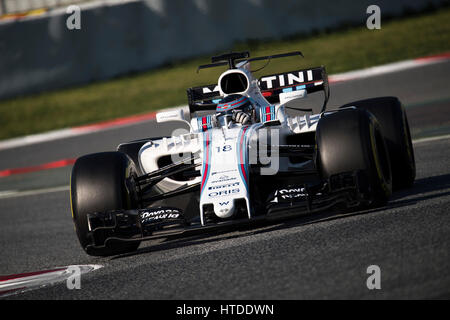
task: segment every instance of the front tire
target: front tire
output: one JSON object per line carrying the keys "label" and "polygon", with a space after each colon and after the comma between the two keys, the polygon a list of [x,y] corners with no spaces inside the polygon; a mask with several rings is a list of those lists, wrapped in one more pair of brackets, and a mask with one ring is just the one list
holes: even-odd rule
{"label": "front tire", "polygon": [[349,109],[326,115],[320,119],[316,133],[318,152],[318,166],[323,178],[329,178],[334,175],[346,172],[362,172],[363,180],[360,187],[368,200],[364,205],[375,207],[385,205],[392,193],[392,183],[391,170],[387,148],[378,123],[374,116],[362,109]]}
{"label": "front tire", "polygon": [[380,97],[358,101],[344,105],[343,107],[355,106],[357,108],[366,110],[373,114],[377,119],[379,123],[389,152],[392,169],[393,189],[400,189],[412,186],[415,180],[416,172],[414,153],[408,122],[405,110],[397,97]]}
{"label": "front tire", "polygon": [[136,193],[133,187],[133,177],[136,171],[133,161],[123,153],[119,152],[105,152],[87,155],[77,159],[72,170],[71,179],[71,204],[72,216],[78,238],[82,247],[89,255],[98,256],[106,256],[120,254],[134,251],[139,247],[139,242],[135,242],[115,244],[111,247],[97,248],[93,248],[88,246],[91,242],[89,236],[87,214],[98,212],[104,212],[112,210],[129,209],[135,208],[138,206]]}

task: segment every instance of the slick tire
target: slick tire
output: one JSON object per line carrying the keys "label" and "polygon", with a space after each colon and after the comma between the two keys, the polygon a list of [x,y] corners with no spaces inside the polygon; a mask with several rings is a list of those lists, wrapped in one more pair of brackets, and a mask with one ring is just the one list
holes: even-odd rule
{"label": "slick tire", "polygon": [[380,125],[381,131],[386,142],[390,159],[392,171],[393,187],[394,190],[410,187],[413,185],[416,175],[416,171],[414,153],[407,116],[404,108],[397,97],[380,97],[378,98],[368,99],[346,104],[344,107],[354,106],[358,108],[367,110],[376,117]]}
{"label": "slick tire", "polygon": [[319,120],[316,135],[318,152],[317,157],[319,170],[324,178],[329,178],[334,175],[346,172],[358,172],[361,179],[359,183],[360,192],[364,194],[366,200],[361,207],[376,207],[385,205],[392,193],[392,179],[388,151],[378,123],[375,117],[363,109],[348,109],[327,115]]}
{"label": "slick tire", "polygon": [[71,192],[70,190],[72,216],[75,226],[76,233],[82,247],[89,255],[98,256],[107,256],[121,254],[134,251],[138,248],[140,242],[120,243],[115,243],[111,247],[93,248],[89,246],[90,242],[88,231],[88,227],[87,214],[91,213],[108,211],[113,210],[137,208],[137,196],[132,184],[132,180],[135,175],[136,170],[134,164],[130,158],[121,152],[106,152],[87,155],[77,159],[73,167],[71,177]]}

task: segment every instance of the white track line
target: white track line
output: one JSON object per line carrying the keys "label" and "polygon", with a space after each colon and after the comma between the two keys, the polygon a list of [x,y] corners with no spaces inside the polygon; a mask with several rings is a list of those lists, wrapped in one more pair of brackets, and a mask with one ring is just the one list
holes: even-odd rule
{"label": "white track line", "polygon": [[3,297],[41,288],[72,280],[72,277],[78,277],[80,289],[82,285],[81,280],[81,275],[104,267],[101,265],[71,265],[73,266],[58,267],[53,270],[44,270],[31,273],[6,276],[6,280],[0,280],[0,297]]}
{"label": "white track line", "polygon": [[[132,118],[135,116],[130,116],[92,124],[78,127],[67,128],[54,130],[42,133],[34,134],[26,136],[8,139],[6,140],[0,141],[0,151],[3,150],[26,146],[50,141],[57,140],[79,136],[96,132],[111,130],[135,125],[136,124],[154,120],[156,118],[134,121],[125,121],[121,123],[123,119]],[[186,114],[190,108],[186,105],[176,107],[158,110],[158,112],[170,111],[172,110],[183,109]],[[117,122],[117,124],[103,126],[102,123]],[[149,112],[149,114],[154,113],[156,114],[156,112]]]}
{"label": "white track line", "polygon": [[437,59],[421,60],[410,60],[392,63],[384,65],[372,67],[360,70],[352,71],[334,75],[329,75],[329,83],[348,81],[367,78],[392,73],[403,71],[410,69],[416,68],[422,66],[441,62],[448,60],[445,58],[435,58]]}
{"label": "white track line", "polygon": [[50,193],[60,192],[64,191],[68,191],[70,190],[70,186],[60,186],[58,187],[47,188],[32,190],[21,191],[19,190],[14,190],[0,191],[0,199],[14,198],[27,196],[31,196]]}
{"label": "white track line", "polygon": [[0,141],[0,150],[8,149],[45,142],[53,140],[60,139],[68,138],[74,136],[73,130],[70,127],[65,129],[57,130],[50,131],[48,132],[21,137],[9,139],[8,140]]}
{"label": "white track line", "polygon": [[390,73],[402,71],[420,66],[413,59],[408,61],[403,61],[384,65],[380,66],[373,67],[360,70],[352,71],[334,75],[330,75],[329,78],[330,83],[348,81],[356,79],[361,79],[385,74]]}
{"label": "white track line", "polygon": [[[329,83],[336,83],[360,79],[402,71],[427,65],[447,61],[450,59],[450,55],[448,53],[431,57],[420,58],[397,62],[379,66],[332,75],[329,76]],[[9,149],[49,141],[77,136],[94,132],[122,127],[123,125],[114,126],[103,129],[95,128],[95,123],[92,127],[85,130],[76,130],[76,128],[69,128],[21,137],[0,141],[0,150]],[[182,108],[187,109],[187,106],[180,106],[178,107],[165,109],[165,111]],[[136,123],[128,123],[125,125],[132,125]]]}
{"label": "white track line", "polygon": [[417,144],[427,142],[439,141],[440,140],[450,139],[450,134],[446,135],[438,136],[433,137],[423,138],[411,141],[413,142],[413,144]]}

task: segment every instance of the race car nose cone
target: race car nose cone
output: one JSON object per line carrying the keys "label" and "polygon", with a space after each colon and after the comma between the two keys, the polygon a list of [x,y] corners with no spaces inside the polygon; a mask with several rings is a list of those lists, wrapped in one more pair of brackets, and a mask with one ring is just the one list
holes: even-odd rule
{"label": "race car nose cone", "polygon": [[235,209],[234,201],[232,200],[227,200],[225,201],[220,201],[214,204],[214,211],[216,215],[220,218],[228,218],[234,215]]}

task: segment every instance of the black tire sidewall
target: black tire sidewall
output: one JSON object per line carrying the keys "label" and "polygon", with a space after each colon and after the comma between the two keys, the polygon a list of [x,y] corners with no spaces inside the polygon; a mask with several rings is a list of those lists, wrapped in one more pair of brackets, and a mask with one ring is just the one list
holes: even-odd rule
{"label": "black tire sidewall", "polygon": [[[368,112],[364,110],[354,109],[348,109],[324,116],[319,122],[316,133],[317,137],[317,166],[324,179],[328,179],[333,175],[351,171],[362,173],[364,178],[360,186],[362,192],[368,200],[368,205],[379,206],[385,204],[391,195],[392,189],[392,184],[391,169],[386,146],[376,119]],[[380,151],[384,148],[385,160],[380,159]],[[381,164],[382,160],[385,165],[385,170],[381,169]],[[377,139],[377,133],[380,137]]]}
{"label": "black tire sidewall", "polygon": [[353,106],[357,108],[366,110],[373,114],[378,121],[389,151],[392,170],[393,182],[393,189],[399,189],[409,187],[413,184],[415,178],[416,172],[414,152],[406,112],[398,98],[394,97],[380,97],[370,99],[362,100],[346,104],[342,108]]}
{"label": "black tire sidewall", "polygon": [[125,154],[118,152],[105,152],[84,156],[78,159],[74,165],[71,176],[71,210],[76,232],[81,245],[88,254],[102,256],[115,254],[129,251],[136,248],[140,243],[119,244],[113,248],[95,249],[86,250],[89,243],[90,243],[87,216],[90,213],[112,211],[110,210],[130,209],[137,206],[136,202],[136,197],[133,193],[132,186],[128,180],[133,178],[136,173],[134,163]]}
{"label": "black tire sidewall", "polygon": [[392,170],[389,156],[389,152],[378,121],[370,113],[369,129],[368,136],[366,141],[370,141],[371,146],[367,146],[368,153],[367,154],[368,160],[370,164],[370,169],[369,171],[371,175],[370,180],[372,181],[371,185],[375,194],[373,198],[373,203],[370,205],[377,206],[385,205],[392,193]]}

